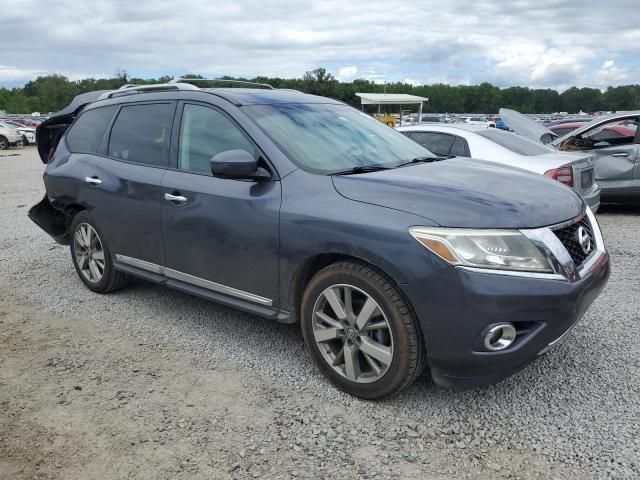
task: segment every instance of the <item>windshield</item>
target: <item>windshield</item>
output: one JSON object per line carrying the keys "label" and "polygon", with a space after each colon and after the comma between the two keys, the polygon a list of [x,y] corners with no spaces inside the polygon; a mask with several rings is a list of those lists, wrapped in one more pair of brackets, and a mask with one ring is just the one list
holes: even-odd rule
{"label": "windshield", "polygon": [[257,124],[289,157],[294,163],[305,170],[325,174],[337,173],[358,167],[378,166],[391,168],[419,157],[435,157],[430,152],[408,138],[377,120],[346,105],[324,104],[283,104],[279,105],[255,105],[242,108]]}
{"label": "windshield", "polygon": [[528,139],[513,133],[503,131],[494,129],[487,129],[476,133],[504,147],[513,152],[520,154],[520,155],[531,156],[541,155],[554,152],[554,150],[539,143]]}

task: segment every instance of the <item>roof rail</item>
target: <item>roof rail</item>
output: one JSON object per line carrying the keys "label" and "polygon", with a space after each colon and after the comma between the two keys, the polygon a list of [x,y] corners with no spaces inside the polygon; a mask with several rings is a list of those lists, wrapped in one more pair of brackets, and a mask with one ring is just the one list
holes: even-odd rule
{"label": "roof rail", "polygon": [[115,96],[123,95],[133,93],[143,93],[147,91],[151,91],[158,90],[156,91],[179,90],[200,90],[198,87],[187,83],[175,83],[140,85],[129,84],[121,86],[119,89],[106,92],[101,95],[97,100],[102,100],[112,98]]}
{"label": "roof rail", "polygon": [[268,84],[262,83],[253,82],[241,80],[224,79],[216,78],[175,78],[168,83],[173,84],[183,82],[191,82],[202,81],[234,83],[248,85],[256,86],[267,89],[274,89],[274,87]]}

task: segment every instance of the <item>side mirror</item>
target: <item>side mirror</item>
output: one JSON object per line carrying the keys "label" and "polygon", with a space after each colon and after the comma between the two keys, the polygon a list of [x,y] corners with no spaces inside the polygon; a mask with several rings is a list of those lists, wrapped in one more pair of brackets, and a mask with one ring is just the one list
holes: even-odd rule
{"label": "side mirror", "polygon": [[212,157],[210,163],[212,175],[215,177],[231,179],[256,180],[265,180],[271,178],[270,173],[265,169],[258,166],[258,161],[248,151],[238,149],[236,150],[231,150],[219,153]]}

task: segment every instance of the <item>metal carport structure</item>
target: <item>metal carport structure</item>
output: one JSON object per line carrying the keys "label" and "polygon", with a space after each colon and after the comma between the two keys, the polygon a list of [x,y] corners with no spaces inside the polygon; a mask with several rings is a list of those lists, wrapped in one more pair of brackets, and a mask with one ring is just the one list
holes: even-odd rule
{"label": "metal carport structure", "polygon": [[378,105],[378,113],[380,113],[380,105],[400,105],[400,117],[402,117],[402,112],[401,105],[419,105],[419,119],[422,115],[422,106],[424,102],[428,101],[428,97],[422,97],[408,94],[380,93],[356,93],[355,95],[361,98],[361,106],[368,105]]}

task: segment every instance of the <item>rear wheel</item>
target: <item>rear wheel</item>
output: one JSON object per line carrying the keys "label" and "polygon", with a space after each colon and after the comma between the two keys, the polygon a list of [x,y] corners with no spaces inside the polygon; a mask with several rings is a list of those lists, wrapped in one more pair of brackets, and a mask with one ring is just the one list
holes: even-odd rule
{"label": "rear wheel", "polygon": [[80,278],[89,289],[98,293],[107,293],[123,287],[126,283],[128,278],[124,273],[117,271],[113,268],[111,253],[104,237],[100,233],[96,225],[86,212],[80,212],[75,217],[71,226],[71,240],[70,245],[73,263]]}
{"label": "rear wheel", "polygon": [[306,347],[319,369],[340,389],[350,394],[367,399],[379,399],[395,394],[413,382],[422,372],[425,362],[425,348],[419,325],[411,309],[401,293],[385,275],[365,265],[353,262],[341,262],[326,267],[313,277],[303,294],[301,322]]}
{"label": "rear wheel", "polygon": [[0,136],[0,150],[4,150],[8,148],[9,147],[9,143],[7,139],[3,136]]}

